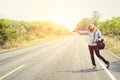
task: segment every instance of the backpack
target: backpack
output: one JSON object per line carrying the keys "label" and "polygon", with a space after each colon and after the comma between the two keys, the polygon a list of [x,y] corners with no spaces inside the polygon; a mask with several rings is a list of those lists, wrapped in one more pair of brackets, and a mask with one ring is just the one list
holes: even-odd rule
{"label": "backpack", "polygon": [[[98,49],[104,49],[105,47],[104,39],[100,40],[102,41],[97,41],[97,45]],[[94,37],[95,39],[95,34],[97,30],[94,32]],[[98,33],[98,35],[99,35],[99,34]],[[98,36],[98,38],[99,38],[99,37]]]}

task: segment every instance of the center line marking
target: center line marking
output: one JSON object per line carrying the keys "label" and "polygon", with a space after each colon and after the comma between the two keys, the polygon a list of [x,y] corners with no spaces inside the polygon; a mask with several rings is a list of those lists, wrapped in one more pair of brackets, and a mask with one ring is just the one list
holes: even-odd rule
{"label": "center line marking", "polygon": [[9,72],[1,77],[0,76],[0,80],[1,80],[10,75],[17,71],[25,66],[25,65],[26,64],[22,65],[15,69]]}
{"label": "center line marking", "polygon": [[[95,55],[95,57],[99,63],[108,75],[111,79],[112,80],[117,80],[112,74],[104,65],[101,61],[100,63],[100,61]],[[82,37],[79,38],[83,41],[82,42],[87,46],[85,47],[88,47],[86,42],[84,41]]]}

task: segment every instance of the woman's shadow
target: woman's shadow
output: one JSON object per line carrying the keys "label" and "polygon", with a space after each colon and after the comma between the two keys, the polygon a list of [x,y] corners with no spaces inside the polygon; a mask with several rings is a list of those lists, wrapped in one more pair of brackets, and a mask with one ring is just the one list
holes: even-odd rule
{"label": "woman's shadow", "polygon": [[86,69],[74,70],[72,70],[60,71],[57,72],[66,72],[79,73],[87,73],[99,71],[102,71],[104,69],[98,69],[88,68]]}

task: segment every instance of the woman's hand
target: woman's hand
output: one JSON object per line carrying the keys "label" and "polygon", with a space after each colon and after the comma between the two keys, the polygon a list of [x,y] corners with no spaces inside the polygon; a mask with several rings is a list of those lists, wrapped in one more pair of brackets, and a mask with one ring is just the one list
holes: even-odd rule
{"label": "woman's hand", "polygon": [[93,40],[94,43],[97,43],[98,40]]}

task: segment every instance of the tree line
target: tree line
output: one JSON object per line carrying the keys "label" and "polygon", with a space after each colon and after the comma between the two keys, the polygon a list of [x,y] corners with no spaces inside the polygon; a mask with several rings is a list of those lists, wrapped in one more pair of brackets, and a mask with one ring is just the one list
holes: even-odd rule
{"label": "tree line", "polygon": [[20,46],[20,45],[25,43],[25,42],[34,40],[48,37],[54,36],[58,37],[56,36],[61,36],[66,35],[70,33],[63,25],[55,23],[56,22],[50,21],[39,21],[34,22],[30,21],[32,22],[22,21],[15,20],[5,19],[0,19],[0,47],[3,48],[7,48],[16,47]]}
{"label": "tree line", "polygon": [[108,20],[100,21],[99,22],[100,17],[100,13],[97,11],[93,11],[91,18],[84,18],[78,22],[78,23],[74,31],[86,31],[88,27],[91,23],[94,24],[95,24],[96,28],[101,30],[102,34],[103,34],[110,37],[117,37],[115,38],[120,39],[120,35],[119,37],[120,33],[120,17],[113,17],[113,18],[109,20],[108,18]]}
{"label": "tree line", "polygon": [[110,20],[101,21],[98,25],[97,28],[101,30],[104,35],[111,37],[118,37],[116,38],[120,39],[120,17],[114,17]]}

